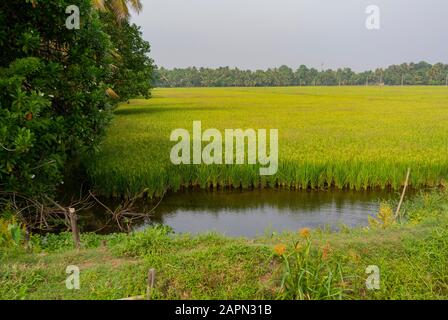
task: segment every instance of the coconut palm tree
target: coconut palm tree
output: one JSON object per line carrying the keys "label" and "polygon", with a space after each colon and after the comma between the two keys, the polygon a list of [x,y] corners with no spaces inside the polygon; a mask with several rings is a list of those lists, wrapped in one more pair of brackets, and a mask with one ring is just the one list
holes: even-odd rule
{"label": "coconut palm tree", "polygon": [[99,10],[105,10],[110,11],[114,13],[118,20],[124,20],[130,18],[130,10],[131,8],[138,12],[142,10],[143,4],[142,6],[141,0],[92,0],[94,6]]}

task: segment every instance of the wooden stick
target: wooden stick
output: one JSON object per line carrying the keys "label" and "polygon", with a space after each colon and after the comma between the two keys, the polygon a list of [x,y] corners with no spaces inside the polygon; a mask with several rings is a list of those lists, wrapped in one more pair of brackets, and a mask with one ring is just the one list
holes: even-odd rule
{"label": "wooden stick", "polygon": [[80,240],[80,236],[78,227],[77,222],[77,216],[74,208],[69,208],[68,210],[73,238],[75,245],[76,249],[78,249],[79,250],[81,246]]}
{"label": "wooden stick", "polygon": [[148,273],[148,279],[147,290],[147,294],[148,300],[151,300],[152,296],[152,291],[154,286],[155,278],[155,269],[150,269]]}
{"label": "wooden stick", "polygon": [[135,297],[131,297],[119,299],[117,300],[124,301],[140,300],[144,300],[145,296],[133,296]]}
{"label": "wooden stick", "polygon": [[396,220],[398,216],[401,208],[402,203],[404,199],[405,193],[408,185],[410,174],[411,168],[408,168],[408,169],[404,186],[399,203],[395,214],[395,218]]}
{"label": "wooden stick", "polygon": [[[147,291],[146,298],[149,300],[151,300],[152,296],[152,291],[154,286],[155,278],[155,269],[149,269],[147,281]],[[120,299],[118,300],[145,300],[145,296],[139,295],[141,296],[136,296]]]}
{"label": "wooden stick", "polygon": [[46,197],[46,198],[61,210],[65,213],[66,217],[68,212],[68,217],[69,219],[75,245],[76,249],[80,249],[80,237],[79,230],[77,224],[77,216],[74,208],[68,208],[68,210],[60,205],[52,199],[48,197]]}

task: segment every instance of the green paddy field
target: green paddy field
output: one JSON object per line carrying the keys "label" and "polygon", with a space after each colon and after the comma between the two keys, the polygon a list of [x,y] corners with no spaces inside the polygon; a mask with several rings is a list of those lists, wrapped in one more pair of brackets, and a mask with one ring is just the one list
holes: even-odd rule
{"label": "green paddy field", "polygon": [[[122,105],[115,111],[115,118],[99,154],[95,159],[87,161],[88,172],[99,192],[105,195],[131,195],[146,189],[152,194],[160,194],[167,189],[177,190],[180,186],[231,187],[276,186],[295,189],[332,187],[356,189],[400,187],[408,167],[412,168],[411,183],[412,187],[437,186],[446,184],[448,173],[448,87],[290,87],[268,88],[189,88],[155,89],[150,100],[137,99]],[[173,165],[170,160],[170,151],[175,142],[170,142],[170,132],[178,127],[192,131],[192,123],[196,120],[202,121],[202,128],[233,129],[279,129],[279,168],[276,175],[260,177],[258,167],[254,165]]]}
{"label": "green paddy field", "polygon": [[[201,234],[173,233],[170,227],[157,225],[130,234],[118,233],[104,235],[85,233],[81,234],[82,250],[74,250],[71,233],[33,235],[26,247],[12,245],[9,250],[0,250],[0,299],[116,299],[145,295],[148,268],[157,269],[156,284],[149,298],[157,299],[448,299],[448,192],[445,187],[448,175],[448,87],[323,87],[291,88],[156,89],[151,100],[134,100],[117,108],[113,123],[98,155],[84,162],[96,188],[104,195],[134,195],[145,189],[156,195],[188,185],[233,187],[272,186],[287,188],[395,188],[396,198],[382,203],[374,218],[370,217],[368,226],[352,228],[344,227],[335,232],[322,228],[293,230],[281,233],[269,232],[254,238],[233,238],[210,232]],[[202,127],[223,130],[228,128],[279,129],[279,171],[274,177],[259,177],[257,167],[247,165],[173,166],[170,161],[170,132],[177,128],[190,129],[194,120],[202,120]],[[411,185],[422,189],[411,196],[407,193],[399,216],[394,215],[407,167],[411,168]],[[78,265],[81,271],[81,290],[66,290],[66,265]],[[377,266],[381,276],[379,289],[371,290],[366,287],[368,266]]]}

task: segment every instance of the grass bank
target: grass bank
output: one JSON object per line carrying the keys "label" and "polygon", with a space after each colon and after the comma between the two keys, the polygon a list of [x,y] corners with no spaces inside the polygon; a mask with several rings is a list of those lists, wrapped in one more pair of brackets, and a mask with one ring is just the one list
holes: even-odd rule
{"label": "grass bank", "polygon": [[[220,186],[248,187],[262,185],[279,186],[287,188],[323,188],[327,186],[356,189],[393,187],[397,189],[403,182],[408,167],[412,168],[411,185],[415,187],[445,185],[448,177],[448,114],[445,109],[448,102],[448,89],[444,87],[289,87],[283,88],[196,88],[156,89],[151,100],[133,100],[128,104],[121,105],[115,112],[115,120],[98,156],[85,162],[88,172],[98,191],[105,195],[133,195],[147,189],[150,194],[160,194],[168,188],[175,190],[182,186],[194,185],[203,187]],[[170,150],[175,143],[169,140],[172,129],[184,128],[192,132],[192,123],[196,120],[202,121],[202,129],[216,128],[222,132],[226,129],[279,129],[279,168],[276,175],[260,177],[258,168],[253,165],[173,165],[170,160]]]}
{"label": "grass bank", "polygon": [[[384,204],[377,219],[367,228],[344,229],[339,232],[303,229],[298,232],[266,235],[255,239],[237,238],[227,238],[217,234],[190,235],[186,234],[172,234],[168,228],[161,226],[130,234],[116,234],[106,235],[82,234],[83,247],[79,252],[73,249],[71,234],[49,235],[45,237],[33,236],[27,250],[21,245],[0,246],[0,299],[116,299],[145,294],[148,268],[154,268],[157,274],[152,299],[448,299],[448,193],[444,191],[423,193],[405,202],[401,221],[392,220],[390,207]],[[77,265],[80,269],[80,290],[68,290],[65,285],[67,265]],[[367,278],[366,267],[371,265],[378,266],[380,273],[380,290],[367,290],[365,282]]]}

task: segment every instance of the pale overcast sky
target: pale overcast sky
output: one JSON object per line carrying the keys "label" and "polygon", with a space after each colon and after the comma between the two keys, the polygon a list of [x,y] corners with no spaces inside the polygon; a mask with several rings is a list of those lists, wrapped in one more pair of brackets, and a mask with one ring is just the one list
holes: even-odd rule
{"label": "pale overcast sky", "polygon": [[[433,63],[438,62],[448,63],[448,0],[143,0],[144,8],[142,14],[133,16],[133,22],[141,26],[145,39],[151,43],[153,57],[157,65],[170,68],[177,67],[199,66],[210,67],[227,66],[248,69],[262,69],[279,66],[285,64],[295,68],[302,64],[319,68],[334,68],[348,66],[357,71],[404,62],[417,62],[423,60]],[[380,10],[380,30],[369,30],[364,26],[367,18],[366,9],[368,5],[377,5]]]}

